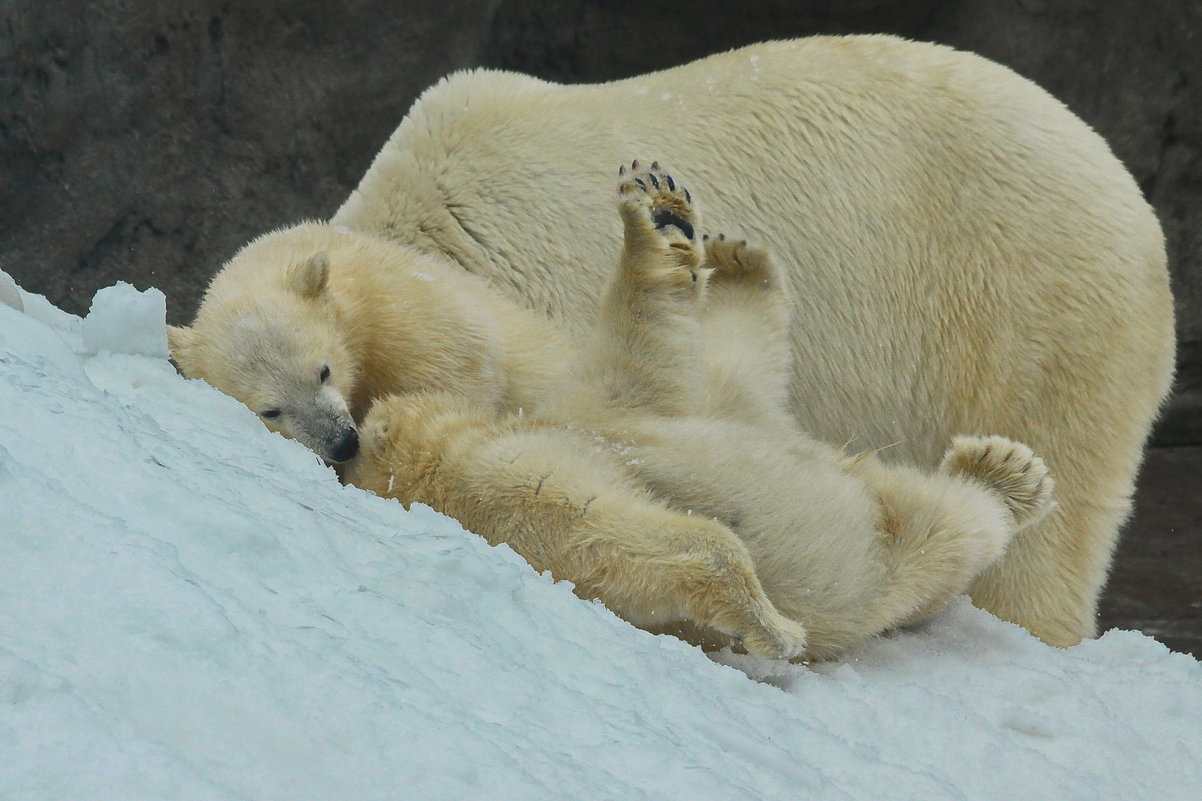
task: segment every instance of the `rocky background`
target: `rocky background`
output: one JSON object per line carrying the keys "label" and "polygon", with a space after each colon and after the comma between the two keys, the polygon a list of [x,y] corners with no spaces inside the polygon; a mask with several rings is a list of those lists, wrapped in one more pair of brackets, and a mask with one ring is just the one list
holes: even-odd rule
{"label": "rocky background", "polygon": [[[25,287],[76,313],[86,312],[93,292],[119,279],[165,291],[172,323],[190,320],[207,276],[249,238],[273,227],[330,215],[346,196],[418,93],[448,71],[477,65],[509,68],[564,82],[601,81],[661,68],[752,41],[824,33],[887,32],[974,50],[1042,84],[1106,137],[1157,209],[1168,237],[1181,341],[1178,389],[1155,435],[1159,445],[1202,445],[1202,4],[1195,0],[700,0],[689,3],[660,0],[258,0],[0,0],[0,265]],[[1150,562],[1152,575],[1166,564],[1179,570],[1181,553],[1196,552],[1202,516],[1174,501],[1167,506],[1188,528]],[[1192,451],[1178,447],[1163,479],[1192,499],[1202,488]],[[1197,561],[1172,604],[1199,622]],[[1111,616],[1164,615],[1146,604]]]}

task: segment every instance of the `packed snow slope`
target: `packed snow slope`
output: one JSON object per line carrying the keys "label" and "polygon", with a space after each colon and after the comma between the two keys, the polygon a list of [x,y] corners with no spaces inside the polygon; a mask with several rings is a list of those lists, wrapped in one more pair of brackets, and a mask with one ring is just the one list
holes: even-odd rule
{"label": "packed snow slope", "polygon": [[0,799],[15,801],[491,799],[923,799],[1101,799],[1195,801],[1202,797],[1202,665],[1137,633],[1118,631],[1068,650],[1055,650],[963,602],[928,627],[871,642],[839,663],[808,668],[721,654],[714,659],[678,641],[641,632],[533,569],[506,547],[493,548],[446,517],[340,486],[333,473],[299,445],[267,432],[247,409],[203,384],[180,378],[165,357],[162,295],[120,286],[103,291],[84,322],[22,292],[25,313],[0,302]]}

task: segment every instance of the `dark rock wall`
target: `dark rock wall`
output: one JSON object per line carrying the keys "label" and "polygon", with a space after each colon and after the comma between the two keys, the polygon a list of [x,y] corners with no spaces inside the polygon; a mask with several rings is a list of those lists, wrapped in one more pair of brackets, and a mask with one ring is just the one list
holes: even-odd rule
{"label": "dark rock wall", "polygon": [[476,63],[496,0],[413,2],[307,0],[227,2],[171,0],[0,0],[0,265],[27,288],[76,313],[86,312],[94,291],[121,278],[141,287],[156,285],[168,295],[172,320],[190,319],[208,276],[246,240],[272,227],[332,213],[366,169],[376,151],[417,94],[448,71]]}
{"label": "dark rock wall", "polygon": [[75,313],[85,312],[94,290],[120,279],[166,291],[173,322],[190,318],[208,275],[241,244],[260,232],[307,217],[326,217],[340,204],[419,91],[450,70],[479,65],[506,67],[569,82],[605,80],[660,68],[756,40],[822,33],[888,32],[975,50],[1039,82],[1100,131],[1133,172],[1160,215],[1168,237],[1181,339],[1179,390],[1158,434],[1162,442],[1202,442],[1202,4],[1195,0],[769,0],[674,2],[659,0],[442,0],[245,0],[239,3],[198,0],[0,0],[0,265],[25,286]]}

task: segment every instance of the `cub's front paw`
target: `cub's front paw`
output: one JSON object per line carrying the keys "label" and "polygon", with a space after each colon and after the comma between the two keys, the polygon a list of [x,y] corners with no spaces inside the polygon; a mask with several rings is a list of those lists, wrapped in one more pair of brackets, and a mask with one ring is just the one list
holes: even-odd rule
{"label": "cub's front paw", "polygon": [[723,233],[715,237],[708,236],[702,237],[706,255],[703,266],[711,271],[710,282],[715,286],[722,284],[739,285],[770,290],[780,289],[783,284],[781,272],[765,249],[748,245],[747,240],[737,241],[727,238]]}
{"label": "cub's front paw", "polygon": [[656,162],[652,162],[649,168],[642,167],[636,159],[629,168],[622,166],[619,170],[619,202],[628,225],[642,223],[647,229],[655,231],[667,239],[692,243],[695,239],[697,215],[690,192]]}
{"label": "cub's front paw", "polygon": [[804,626],[777,613],[773,612],[770,617],[754,628],[743,632],[740,639],[745,650],[750,654],[764,658],[788,660],[801,657],[806,650],[807,632]]}

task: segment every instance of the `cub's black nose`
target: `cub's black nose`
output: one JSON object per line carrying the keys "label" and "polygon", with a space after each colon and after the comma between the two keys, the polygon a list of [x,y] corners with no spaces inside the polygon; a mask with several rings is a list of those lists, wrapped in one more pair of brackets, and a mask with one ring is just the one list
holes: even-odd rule
{"label": "cub's black nose", "polygon": [[340,463],[348,461],[354,457],[358,452],[359,448],[359,438],[356,429],[348,429],[342,436],[331,450],[329,457],[331,461]]}

